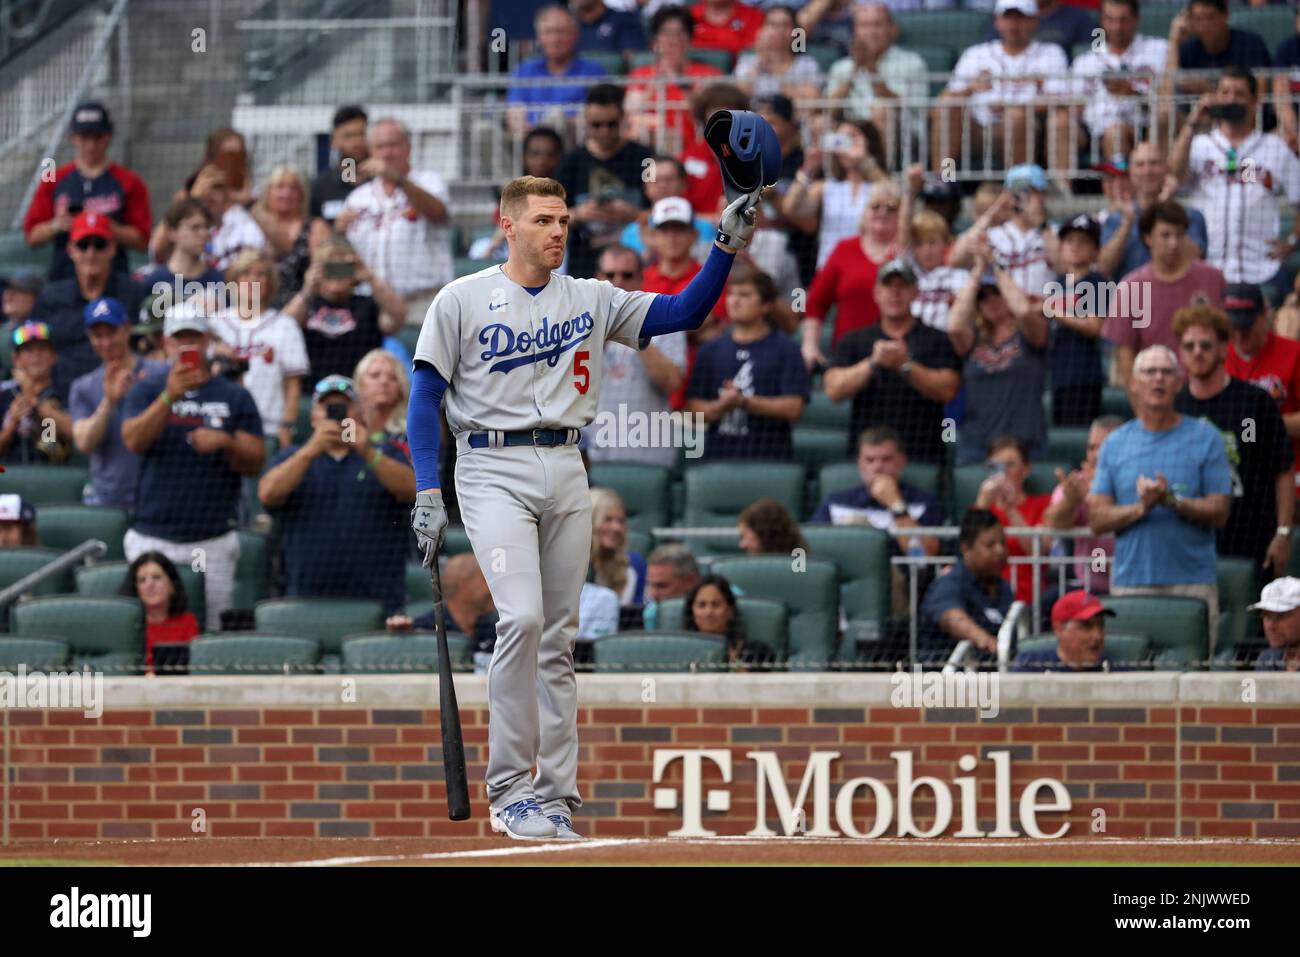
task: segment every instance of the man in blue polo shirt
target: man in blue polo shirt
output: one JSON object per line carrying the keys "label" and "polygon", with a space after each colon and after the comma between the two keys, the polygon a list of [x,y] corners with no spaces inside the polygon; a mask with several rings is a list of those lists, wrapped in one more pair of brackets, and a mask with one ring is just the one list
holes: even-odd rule
{"label": "man in blue polo shirt", "polygon": [[138,356],[130,348],[131,323],[122,304],[114,298],[100,298],[88,304],[84,312],[85,329],[102,365],[72,382],[69,404],[72,421],[72,438],[78,449],[90,458],[91,484],[85,499],[86,504],[131,509],[134,505],[139,469],[139,459],[122,442],[123,402],[132,387],[147,376],[165,374],[167,364]]}
{"label": "man in blue polo shirt", "polygon": [[[552,123],[546,114],[552,110],[561,110],[566,118],[575,118],[590,84],[581,82],[582,78],[598,78],[608,75],[600,65],[576,55],[579,33],[578,23],[570,12],[557,5],[544,7],[536,16],[535,32],[542,55],[524,62],[515,71],[506,97],[510,107],[507,117],[510,128],[519,137],[530,128],[544,121],[559,128],[560,123]],[[555,83],[560,78],[572,79],[572,83]]]}
{"label": "man in blue polo shirt", "polygon": [[1080,589],[1068,592],[1054,603],[1051,614],[1052,626],[1057,638],[1057,647],[1019,653],[1012,666],[1012,672],[1056,672],[1069,673],[1126,671],[1133,670],[1132,664],[1115,660],[1105,650],[1105,617],[1114,617],[1115,612],[1105,608],[1097,598]]}
{"label": "man in blue polo shirt", "polygon": [[356,425],[364,420],[353,381],[338,374],[324,377],[315,387],[311,415],[313,433],[306,443],[281,450],[258,485],[258,495],[264,506],[281,519],[288,595],[374,599],[383,602],[386,615],[397,612],[405,602],[405,561],[409,543],[408,519],[416,491],[414,469],[396,445],[370,446],[366,430]]}
{"label": "man in blue polo shirt", "polygon": [[1116,533],[1115,557],[1110,582],[1112,595],[1170,595],[1199,598],[1207,605],[1210,652],[1219,626],[1215,531],[1224,527],[1229,515],[1232,479],[1224,443],[1216,427],[1176,412],[1174,404],[1179,385],[1179,365],[1171,348],[1154,344],[1136,355],[1131,393],[1137,417],[1110,433],[1101,448],[1088,501],[1089,523],[1094,534]]}
{"label": "man in blue polo shirt", "polygon": [[259,474],[265,458],[261,420],[252,396],[241,386],[223,377],[213,377],[207,356],[211,342],[205,317],[192,307],[183,305],[170,309],[164,321],[164,347],[171,365],[135,384],[124,399],[122,437],[125,448],[140,457],[133,525],[124,538],[125,557],[130,561],[153,549],[204,573],[207,629],[219,629],[221,613],[231,607],[239,543],[236,526],[243,477]]}
{"label": "man in blue polo shirt", "polygon": [[1014,600],[1014,592],[1002,576],[1007,562],[1007,545],[1001,523],[989,510],[970,508],[961,522],[959,537],[960,560],[950,571],[938,577],[928,590],[920,611],[922,621],[919,644],[919,658],[937,665],[946,660],[959,641],[970,640],[990,661],[997,648],[997,635]]}

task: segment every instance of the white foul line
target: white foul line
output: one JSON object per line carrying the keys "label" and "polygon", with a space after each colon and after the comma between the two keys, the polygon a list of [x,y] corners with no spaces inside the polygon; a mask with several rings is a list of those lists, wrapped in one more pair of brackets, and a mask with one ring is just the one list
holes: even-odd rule
{"label": "white foul line", "polygon": [[463,859],[485,858],[589,850],[615,846],[627,846],[650,843],[650,839],[604,839],[600,840],[568,841],[558,843],[518,844],[500,848],[401,855],[384,855],[341,857],[300,861],[202,865],[189,866],[286,867],[320,867],[430,860]]}

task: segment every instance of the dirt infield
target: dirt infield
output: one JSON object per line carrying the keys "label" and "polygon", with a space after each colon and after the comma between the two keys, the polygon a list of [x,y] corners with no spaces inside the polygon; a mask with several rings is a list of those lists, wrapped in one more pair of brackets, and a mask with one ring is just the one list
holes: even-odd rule
{"label": "dirt infield", "polygon": [[139,866],[156,865],[391,866],[476,865],[713,866],[814,865],[849,866],[1008,864],[1141,864],[1300,865],[1300,841],[1078,839],[1057,841],[856,840],[799,838],[638,839],[602,839],[576,843],[528,843],[489,838],[443,839],[377,839],[207,838],[146,841],[49,842],[0,847],[0,865],[58,862]]}

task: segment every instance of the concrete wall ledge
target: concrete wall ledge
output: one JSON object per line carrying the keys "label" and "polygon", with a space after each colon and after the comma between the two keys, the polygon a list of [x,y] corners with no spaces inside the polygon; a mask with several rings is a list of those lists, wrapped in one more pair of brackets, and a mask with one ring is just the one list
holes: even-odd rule
{"label": "concrete wall ledge", "polygon": [[[196,707],[297,707],[438,708],[438,679],[425,675],[338,675],[285,677],[277,676],[199,676],[104,678],[105,709]],[[707,706],[774,707],[781,706],[880,707],[892,705],[895,692],[903,692],[899,677],[881,674],[716,674],[579,675],[580,707]],[[1300,674],[1242,673],[1153,673],[1101,675],[981,675],[996,688],[1000,708],[1021,705],[1171,705],[1280,706],[1300,704]],[[457,675],[456,690],[461,707],[487,707],[486,677],[475,675]],[[916,680],[910,672],[903,677],[910,683]],[[928,673],[922,681],[935,681]]]}

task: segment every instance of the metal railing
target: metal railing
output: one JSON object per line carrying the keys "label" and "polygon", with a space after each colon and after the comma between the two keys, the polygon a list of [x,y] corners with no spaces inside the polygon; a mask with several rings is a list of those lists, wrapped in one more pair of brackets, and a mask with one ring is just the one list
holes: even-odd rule
{"label": "metal railing", "polygon": [[59,555],[54,559],[0,591],[0,614],[6,614],[9,605],[31,592],[42,583],[64,573],[67,569],[75,567],[87,559],[100,559],[107,553],[108,547],[104,542],[96,540],[86,540],[79,545]]}

